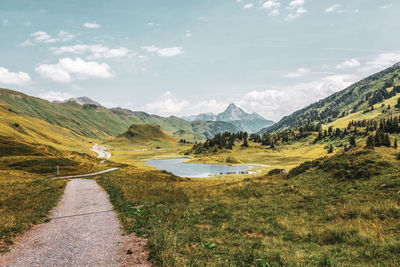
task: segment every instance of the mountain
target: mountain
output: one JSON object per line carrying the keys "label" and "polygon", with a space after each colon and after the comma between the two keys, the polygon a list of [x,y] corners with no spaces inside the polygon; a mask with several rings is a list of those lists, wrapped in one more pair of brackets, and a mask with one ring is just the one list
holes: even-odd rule
{"label": "mountain", "polygon": [[268,133],[280,131],[286,128],[291,128],[308,124],[313,124],[317,123],[326,124],[341,120],[343,121],[351,119],[357,120],[378,118],[393,115],[395,111],[388,109],[371,111],[371,106],[388,105],[392,104],[392,108],[396,103],[396,94],[400,92],[400,62],[386,69],[370,76],[330,96],[293,113],[283,118],[277,123],[272,126],[262,129],[259,133]]}
{"label": "mountain", "polygon": [[215,122],[210,123],[202,122],[201,128],[196,124],[193,126],[191,122],[182,119],[175,116],[163,117],[149,114],[139,111],[132,111],[127,109],[119,108],[108,109],[97,102],[86,97],[75,98],[64,102],[53,103],[46,100],[31,96],[12,90],[0,88],[0,105],[6,110],[10,109],[21,118],[34,118],[45,122],[49,125],[53,125],[67,130],[76,136],[105,140],[116,136],[122,132],[126,131],[132,124],[155,124],[178,139],[183,138],[189,141],[199,141],[203,140],[208,136],[214,136],[215,134],[236,129],[233,125],[228,123],[222,124]]}
{"label": "mountain", "polygon": [[203,121],[217,121],[228,122],[234,125],[242,131],[246,131],[250,133],[254,133],[265,127],[271,126],[275,123],[271,120],[267,120],[260,115],[256,113],[249,114],[244,111],[240,108],[235,105],[236,104],[231,103],[224,112],[220,113],[216,115],[212,113],[207,113],[196,115],[184,117],[183,118],[190,121],[194,121],[198,120]]}
{"label": "mountain", "polygon": [[210,112],[208,113],[203,113],[203,114],[187,116],[183,117],[183,119],[190,121],[194,121],[198,120],[205,121],[216,121],[218,116]]}
{"label": "mountain", "polygon": [[212,122],[214,121],[209,121],[205,122],[198,120],[190,123],[192,127],[194,132],[198,135],[204,136],[207,138],[211,138],[215,136],[215,133],[223,133],[227,131],[232,133],[236,133],[241,131],[242,130],[233,124],[228,122],[218,121]]}
{"label": "mountain", "polygon": [[71,98],[64,102],[72,102],[76,103],[80,105],[91,105],[99,107],[103,107],[104,108],[101,104],[93,100],[88,97],[84,96],[84,97]]}
{"label": "mountain", "polygon": [[166,144],[171,145],[176,144],[176,139],[175,139],[163,130],[158,125],[148,124],[134,124],[126,131],[106,143],[111,145],[118,146],[129,146],[133,145],[142,146],[146,146]]}

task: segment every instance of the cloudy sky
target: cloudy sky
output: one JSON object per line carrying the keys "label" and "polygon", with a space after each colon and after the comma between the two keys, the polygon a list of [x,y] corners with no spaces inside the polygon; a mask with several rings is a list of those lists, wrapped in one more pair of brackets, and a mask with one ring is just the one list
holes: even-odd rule
{"label": "cloudy sky", "polygon": [[400,61],[400,37],[398,23],[400,4],[393,0],[210,0],[126,0],[110,1],[102,0],[70,1],[50,0],[0,0],[0,87],[12,89],[51,100],[61,100],[76,96],[87,96],[109,107],[120,106],[162,115],[187,115],[208,112],[221,112],[232,101],[248,112],[257,112],[269,119],[277,120],[304,106],[340,90],[366,76]]}

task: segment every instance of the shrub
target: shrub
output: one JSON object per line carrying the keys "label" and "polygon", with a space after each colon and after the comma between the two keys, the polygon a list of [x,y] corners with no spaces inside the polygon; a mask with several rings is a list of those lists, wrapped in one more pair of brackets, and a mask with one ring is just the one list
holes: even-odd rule
{"label": "shrub", "polygon": [[307,161],[294,168],[290,170],[288,174],[288,178],[294,177],[299,175],[307,171],[312,168],[314,168],[320,165],[320,159],[316,159],[318,160],[311,161]]}
{"label": "shrub", "polygon": [[286,170],[277,168],[275,169],[270,170],[267,174],[269,176],[280,174],[286,172],[284,171]]}

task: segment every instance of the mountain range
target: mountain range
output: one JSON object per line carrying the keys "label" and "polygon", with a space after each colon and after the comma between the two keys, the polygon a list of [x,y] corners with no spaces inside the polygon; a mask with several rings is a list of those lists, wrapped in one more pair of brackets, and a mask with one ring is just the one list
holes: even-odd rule
{"label": "mountain range", "polygon": [[224,112],[217,114],[210,113],[206,113],[184,117],[182,118],[189,121],[217,121],[228,122],[238,127],[241,131],[245,131],[251,133],[257,132],[263,128],[268,127],[274,124],[274,122],[270,120],[267,120],[260,115],[256,113],[250,113],[252,114],[247,113],[237,106],[235,104],[231,103]]}
{"label": "mountain range", "polygon": [[[66,101],[53,103],[43,99],[31,96],[15,91],[7,89],[0,89],[0,108],[3,108],[4,112],[11,110],[13,114],[27,118],[34,118],[68,130],[74,134],[82,137],[106,140],[119,134],[125,131],[133,124],[152,124],[160,126],[166,132],[178,139],[185,139],[192,142],[204,140],[224,131],[237,132],[241,130],[237,127],[229,122],[204,122],[202,121],[190,122],[175,116],[165,117],[154,115],[139,111],[133,111],[121,108],[115,108],[109,109],[103,106],[99,103],[87,97],[83,97],[73,98]],[[9,116],[5,116],[4,121],[6,127],[12,127],[14,121],[9,120]]]}
{"label": "mountain range", "polygon": [[226,131],[233,132],[245,131],[263,133],[277,132],[284,129],[318,123],[346,127],[348,122],[352,120],[375,119],[397,116],[400,105],[397,94],[400,93],[400,62],[384,70],[370,76],[330,96],[293,113],[274,124],[256,113],[248,114],[234,104],[229,105],[225,111],[218,114],[206,113],[183,118],[179,118],[175,116],[163,117],[140,111],[133,111],[121,108],[108,109],[97,102],[87,97],[82,97],[70,99],[64,102],[55,103],[8,89],[0,89],[0,135],[17,137],[22,140],[36,140],[49,145],[67,143],[77,138],[84,139],[109,140],[128,130],[134,124],[152,124],[160,126],[162,130],[178,139],[185,139],[192,142],[201,141]]}

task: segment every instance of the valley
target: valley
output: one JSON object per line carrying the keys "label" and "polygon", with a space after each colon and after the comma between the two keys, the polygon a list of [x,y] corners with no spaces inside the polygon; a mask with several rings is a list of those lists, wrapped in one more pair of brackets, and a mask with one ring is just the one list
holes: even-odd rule
{"label": "valley", "polygon": [[[125,234],[146,238],[149,260],[160,266],[214,265],[219,266],[365,266],[370,265],[399,266],[400,240],[399,236],[400,222],[400,151],[396,145],[400,140],[400,65],[396,64],[349,87],[287,116],[275,124],[255,113],[250,114],[233,104],[220,114],[202,114],[184,118],[159,116],[120,108],[109,109],[86,97],[55,103],[7,89],[0,89],[0,250],[2,254],[13,253],[15,239],[21,237],[37,224],[51,225],[54,221],[48,214],[78,180],[54,179],[95,173],[86,180],[89,187],[100,185],[108,195]],[[184,165],[196,167],[196,176],[180,168]]]}

